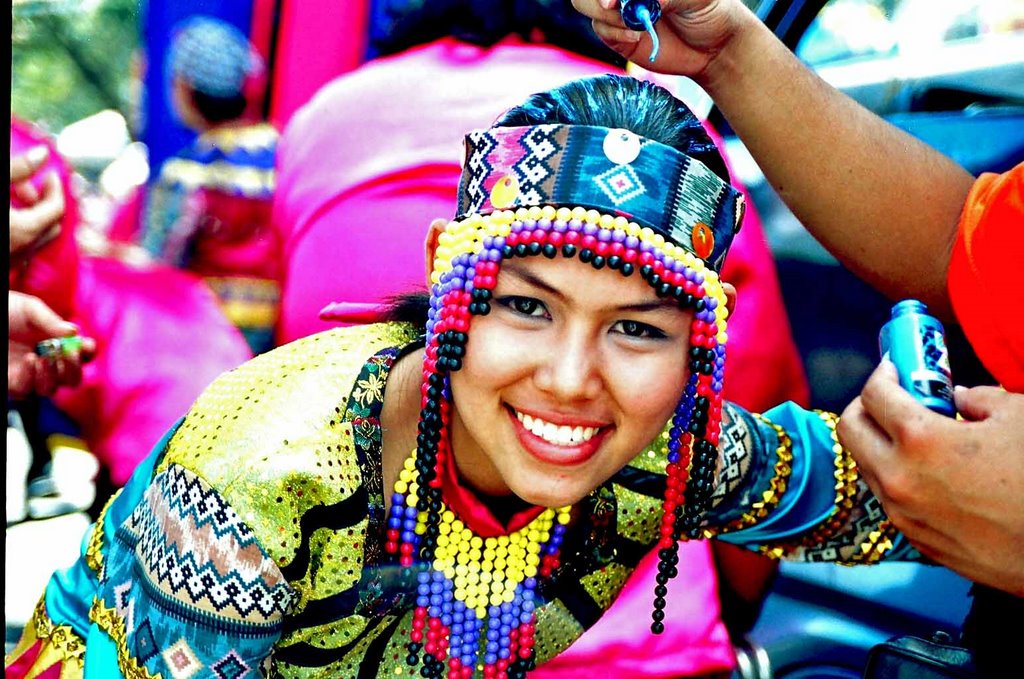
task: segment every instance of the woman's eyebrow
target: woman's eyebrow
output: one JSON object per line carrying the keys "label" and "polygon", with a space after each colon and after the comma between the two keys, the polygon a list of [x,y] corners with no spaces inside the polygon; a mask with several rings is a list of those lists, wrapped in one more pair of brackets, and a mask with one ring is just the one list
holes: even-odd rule
{"label": "woman's eyebrow", "polygon": [[513,263],[508,263],[502,267],[502,273],[508,273],[513,275],[521,281],[529,285],[540,289],[561,299],[566,298],[560,290],[530,271],[518,267]]}

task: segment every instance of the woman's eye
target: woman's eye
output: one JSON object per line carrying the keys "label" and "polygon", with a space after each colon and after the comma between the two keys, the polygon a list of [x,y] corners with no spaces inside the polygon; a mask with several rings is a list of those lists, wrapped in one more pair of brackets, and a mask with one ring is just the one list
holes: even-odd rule
{"label": "woman's eye", "polygon": [[518,313],[526,316],[541,317],[546,315],[546,310],[542,302],[534,298],[517,296],[508,296],[497,299],[499,303]]}
{"label": "woman's eye", "polygon": [[630,337],[645,338],[662,338],[666,337],[666,333],[655,327],[641,322],[629,320],[624,320],[616,323],[612,329]]}

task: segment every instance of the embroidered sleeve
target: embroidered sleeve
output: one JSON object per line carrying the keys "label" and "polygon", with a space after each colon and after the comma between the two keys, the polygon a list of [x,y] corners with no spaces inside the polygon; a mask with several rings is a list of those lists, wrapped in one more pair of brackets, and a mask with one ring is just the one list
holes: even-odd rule
{"label": "embroidered sleeve", "polygon": [[121,672],[128,677],[240,676],[251,670],[255,675],[263,674],[275,642],[280,638],[285,617],[295,597],[278,568],[246,524],[216,490],[180,465],[170,465],[155,477],[137,508],[115,532],[100,588],[89,617],[114,640]]}
{"label": "embroidered sleeve", "polygon": [[850,453],[839,444],[835,431],[838,417],[831,413],[805,410],[789,403],[757,416],[729,403],[723,425],[719,478],[706,535],[755,548],[775,557],[801,561],[834,561],[850,564],[875,562],[884,559],[919,557],[888,520],[879,502],[859,475]]}

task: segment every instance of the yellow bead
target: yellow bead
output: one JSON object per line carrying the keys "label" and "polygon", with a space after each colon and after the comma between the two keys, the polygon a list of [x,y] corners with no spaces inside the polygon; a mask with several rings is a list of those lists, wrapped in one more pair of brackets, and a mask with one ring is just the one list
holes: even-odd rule
{"label": "yellow bead", "polygon": [[571,218],[571,210],[566,207],[561,207],[556,210],[555,217],[557,220],[564,221],[569,221]]}
{"label": "yellow bead", "polygon": [[541,218],[551,220],[555,219],[556,215],[556,210],[553,206],[545,205],[541,210]]}
{"label": "yellow bead", "polygon": [[600,224],[601,214],[596,210],[590,209],[586,211],[585,222],[593,224]]}
{"label": "yellow bead", "polygon": [[601,228],[607,229],[611,229],[613,225],[614,221],[614,217],[607,214],[602,214],[598,222]]}
{"label": "yellow bead", "polygon": [[528,208],[528,218],[534,220],[540,219],[541,215],[541,208],[538,206],[532,206]]}

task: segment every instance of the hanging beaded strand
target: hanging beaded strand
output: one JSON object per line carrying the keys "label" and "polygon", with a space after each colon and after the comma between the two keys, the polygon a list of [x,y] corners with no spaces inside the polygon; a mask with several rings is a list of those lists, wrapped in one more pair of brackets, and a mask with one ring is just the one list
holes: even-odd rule
{"label": "hanging beaded strand", "polygon": [[[461,367],[471,316],[488,314],[500,264],[505,258],[535,256],[577,258],[599,270],[606,266],[626,277],[638,273],[660,296],[676,298],[681,308],[692,309],[690,378],[672,421],[654,612],[653,632],[662,631],[667,583],[677,572],[677,539],[696,536],[712,490],[720,428],[726,318],[725,297],[716,273],[697,257],[651,229],[593,210],[548,206],[496,211],[451,222],[439,236],[433,269],[417,451],[407,475],[396,484],[389,521],[387,551],[397,555],[404,569],[427,563],[432,569],[418,575],[418,596],[439,596],[443,605],[449,586],[436,553],[446,510],[440,492],[440,470],[450,454],[448,432],[449,402],[448,373]],[[432,616],[428,597],[417,607],[420,630],[413,630],[408,661],[415,666],[420,650],[426,650],[423,676],[442,676],[446,657],[450,677],[471,677],[477,656],[477,621],[462,619],[457,648],[452,644],[453,628],[445,624],[444,606],[434,609],[441,617]],[[529,608],[530,619],[516,636],[516,652],[501,617],[511,615],[498,608],[496,622],[490,610],[479,621],[489,639],[497,629],[497,656],[484,649],[484,677],[520,676],[533,667],[532,635],[533,631],[532,605],[537,577],[511,595],[529,598],[506,603],[520,606],[521,618]],[[544,554],[538,574],[546,578],[557,565],[563,524],[559,523],[541,548]]]}

